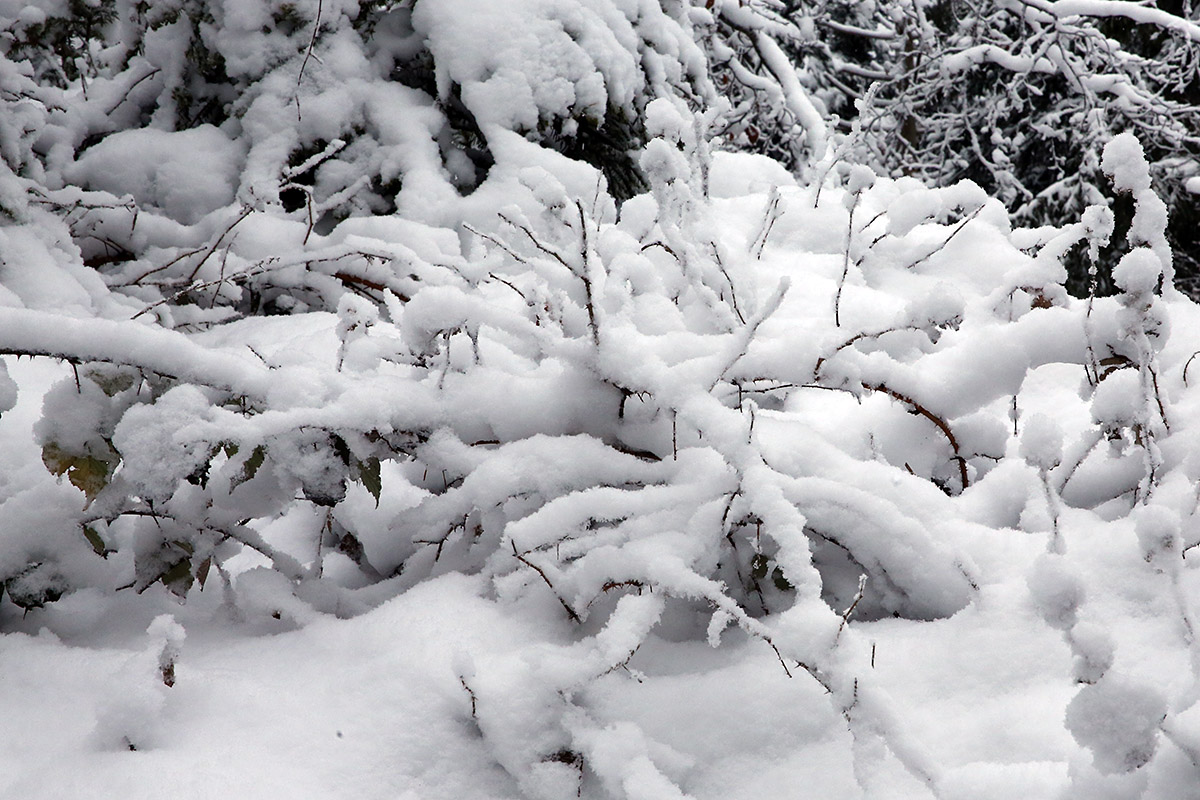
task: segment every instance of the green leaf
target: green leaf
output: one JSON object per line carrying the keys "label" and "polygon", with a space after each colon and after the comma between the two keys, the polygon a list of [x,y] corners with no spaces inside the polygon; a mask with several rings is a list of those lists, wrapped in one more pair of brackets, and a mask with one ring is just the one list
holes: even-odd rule
{"label": "green leaf", "polygon": [[781,567],[777,566],[772,573],[772,581],[777,589],[781,591],[789,591],[794,588],[793,584],[787,580]]}
{"label": "green leaf", "polygon": [[27,611],[42,607],[59,599],[66,593],[69,587],[65,579],[51,563],[36,563],[31,565],[21,573],[8,579],[3,584],[11,601],[17,606]]}
{"label": "green leaf", "polygon": [[[266,451],[264,445],[258,445],[251,453],[244,462],[240,473],[231,480],[230,487],[231,491],[238,486],[253,479],[265,461]],[[237,453],[236,446],[232,446]]]}
{"label": "green leaf", "polygon": [[85,493],[89,501],[93,500],[108,484],[111,473],[109,464],[101,460],[89,456],[79,458],[72,464],[68,474],[68,481]]}
{"label": "green leaf", "polygon": [[109,551],[103,539],[93,527],[84,524],[83,531],[85,537],[97,555],[107,558]]}
{"label": "green leaf", "polygon": [[107,486],[116,467],[120,462],[120,455],[106,440],[103,446],[108,450],[99,457],[87,453],[73,453],[65,450],[53,441],[44,445],[42,451],[42,460],[47,469],[56,476],[66,475],[70,483],[85,493],[89,503]]}
{"label": "green leaf", "polygon": [[350,466],[352,457],[350,449],[344,438],[335,433],[330,433],[330,443],[335,454],[344,466]]}
{"label": "green leaf", "polygon": [[185,597],[194,580],[191,568],[191,558],[185,558],[169,566],[158,578],[172,593],[180,597]]}
{"label": "green leaf", "polygon": [[214,449],[206,459],[199,463],[193,471],[189,475],[185,476],[185,481],[202,488],[206,488],[209,476],[209,472],[211,464],[211,459],[219,449]]}
{"label": "green leaf", "polygon": [[95,365],[83,371],[83,375],[97,385],[107,397],[112,397],[131,388],[134,384],[136,374],[132,369],[103,365]]}
{"label": "green leaf", "polygon": [[374,498],[377,509],[380,502],[382,489],[381,472],[381,463],[377,457],[371,457],[357,464],[358,480]]}
{"label": "green leaf", "polygon": [[212,565],[212,559],[211,557],[204,560],[197,569],[196,574],[196,578],[202,590],[203,589]]}
{"label": "green leaf", "polygon": [[43,446],[42,451],[42,460],[47,469],[55,476],[61,476],[69,470],[72,456],[64,451],[56,443],[52,442]]}
{"label": "green leaf", "polygon": [[245,480],[249,480],[253,479],[265,461],[266,451],[265,446],[259,445],[252,452],[250,456],[246,461],[244,467]]}

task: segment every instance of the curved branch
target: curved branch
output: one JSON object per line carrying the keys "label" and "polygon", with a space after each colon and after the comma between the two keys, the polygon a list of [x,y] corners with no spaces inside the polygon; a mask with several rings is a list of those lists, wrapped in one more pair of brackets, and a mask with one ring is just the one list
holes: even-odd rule
{"label": "curved branch", "polygon": [[98,361],[137,367],[146,371],[252,397],[265,397],[271,380],[268,370],[231,354],[203,347],[177,332],[132,322],[76,318],[44,311],[25,309],[5,309],[0,316],[0,354],[53,357],[76,362]]}
{"label": "curved branch", "polygon": [[933,423],[945,437],[952,449],[954,459],[958,462],[962,490],[968,489],[969,481],[966,460],[961,454],[959,443],[952,430],[942,418],[917,401],[882,384],[873,384],[863,383],[864,388],[882,393],[906,405],[916,413]]}

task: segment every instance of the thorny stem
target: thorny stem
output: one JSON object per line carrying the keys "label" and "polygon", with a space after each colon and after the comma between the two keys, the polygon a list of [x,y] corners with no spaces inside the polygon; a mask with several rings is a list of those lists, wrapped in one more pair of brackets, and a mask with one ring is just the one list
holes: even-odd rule
{"label": "thorny stem", "polygon": [[1048,546],[1048,552],[1056,554],[1061,554],[1065,552],[1065,545],[1062,538],[1059,519],[1060,514],[1057,499],[1050,483],[1048,470],[1040,468],[1039,473],[1052,523],[1051,539]]}
{"label": "thorny stem", "polygon": [[466,691],[470,699],[471,707],[471,715],[473,719],[477,719],[477,699],[476,695],[467,682],[465,677],[459,676],[460,683]]}
{"label": "thorny stem", "polygon": [[720,256],[719,248],[714,240],[710,245],[714,260],[719,270],[729,285],[731,305],[741,324],[745,325],[746,321],[737,299],[737,293],[733,281],[725,267]]}
{"label": "thorny stem", "polygon": [[943,242],[931,251],[910,264],[906,265],[905,269],[911,269],[927,260],[947,246],[952,239],[971,221],[983,210],[982,204],[962,219]]}
{"label": "thorny stem", "polygon": [[318,0],[317,12],[314,21],[312,35],[299,70],[296,83],[296,94],[297,120],[301,121],[301,113],[299,91],[306,67],[309,61],[312,57],[316,42],[319,34],[323,7],[323,0]]}
{"label": "thorny stem", "polygon": [[1065,470],[1063,478],[1058,483],[1057,491],[1061,495],[1067,484],[1072,478],[1080,466],[1087,458],[1104,437],[1103,431],[1096,429],[1092,432],[1093,439],[1091,443],[1083,449],[1079,457],[1073,462],[1069,468]]}
{"label": "thorny stem", "polygon": [[578,211],[580,226],[582,264],[579,276],[585,289],[586,305],[589,320],[589,324],[594,344],[599,346],[599,327],[596,314],[590,272],[590,255],[586,216],[582,204],[577,200],[575,204]]}
{"label": "thorny stem", "polygon": [[131,83],[117,102],[108,109],[106,116],[112,115],[118,108],[128,100],[132,92],[138,85],[161,72],[161,68],[154,68]]}
{"label": "thorny stem", "polygon": [[506,243],[494,235],[482,231],[467,223],[463,224],[464,229],[478,237],[495,245],[520,264],[528,265],[528,261]]}
{"label": "thorny stem", "polygon": [[673,257],[677,262],[682,263],[682,260],[676,252],[667,244],[660,240],[656,240],[645,244],[640,248],[641,253],[653,247],[659,247]]}
{"label": "thorny stem", "polygon": [[764,213],[763,221],[750,249],[756,260],[761,258],[763,250],[775,223],[779,217],[778,209],[780,201],[778,187],[772,186]]}
{"label": "thorny stem", "polygon": [[725,376],[747,353],[750,345],[757,333],[759,327],[778,310],[790,286],[790,281],[785,278],[780,280],[778,287],[763,308],[743,330],[741,334],[743,341],[742,347],[724,366],[708,387],[708,391],[712,392]]}
{"label": "thorny stem", "polygon": [[943,419],[915,400],[882,384],[873,385],[864,383],[864,388],[883,393],[907,405],[918,414],[926,418],[938,428],[948,441],[953,451],[953,457],[958,463],[962,490],[968,489],[969,481],[966,459],[962,456],[958,441],[950,427]]}
{"label": "thorny stem", "polygon": [[[862,332],[854,335],[836,347],[830,355],[819,357],[813,369],[814,377],[818,374],[823,364],[839,352],[863,339],[877,339],[887,334],[902,331],[918,331],[923,330],[922,326],[916,325],[898,325],[874,333]],[[835,317],[836,315],[836,303],[835,305]]]}
{"label": "thorny stem", "polygon": [[224,230],[213,244],[208,249],[200,260],[192,270],[187,279],[189,281],[194,280],[199,271],[207,261],[219,248],[229,234],[243,221],[254,212],[254,208],[249,205],[244,205],[236,219]]}
{"label": "thorny stem", "polygon": [[[225,539],[231,539],[255,551],[272,561],[274,568],[291,580],[300,580],[304,575],[304,570],[292,556],[279,552],[265,542],[257,532],[243,524],[237,524],[226,527],[218,527],[208,524],[196,526],[198,530],[214,533]],[[162,519],[168,519],[179,524],[185,523],[170,515],[161,513],[152,509],[126,509],[113,514],[91,516],[79,521],[83,525],[89,525],[102,520],[107,522],[122,516],[151,518],[160,528]]]}
{"label": "thorny stem", "polygon": [[[77,363],[81,360],[79,356],[63,351],[44,349],[22,348],[13,348],[0,348],[0,355],[9,355],[19,357],[43,357],[52,358],[72,364]],[[121,366],[130,366],[146,372],[151,373],[170,380],[177,380],[178,376],[139,364],[127,359],[121,359],[93,354],[83,359],[90,362],[109,363]],[[191,377],[191,381],[214,388],[228,390],[232,387],[206,382]]]}
{"label": "thorny stem", "polygon": [[525,234],[525,235],[538,250],[551,257],[562,266],[573,273],[576,272],[560,253],[542,243],[532,231],[527,226],[517,222],[506,215],[502,213],[498,215],[501,220]]}
{"label": "thorny stem", "polygon": [[1154,398],[1164,426],[1169,433],[1171,428],[1162,398],[1162,394],[1158,384],[1157,372],[1152,363],[1146,367],[1150,376],[1153,389]]}
{"label": "thorny stem", "polygon": [[1198,356],[1200,356],[1200,351],[1195,351],[1189,358],[1185,364],[1182,374],[1182,379],[1185,387],[1187,387],[1187,372],[1193,360]]}
{"label": "thorny stem", "polygon": [[853,234],[854,215],[858,206],[860,195],[856,193],[849,212],[849,219],[847,228],[846,241],[843,254],[843,266],[841,275],[837,285],[837,290],[835,295],[834,306],[835,327],[840,327],[840,302],[850,266],[850,250]]}
{"label": "thorny stem", "polygon": [[514,557],[519,561],[534,570],[543,580],[566,611],[571,620],[577,623],[582,623],[582,620],[577,613],[558,593],[553,584],[542,568],[530,561],[518,552],[515,541],[510,541]]}
{"label": "thorny stem", "polygon": [[313,195],[311,189],[306,189],[305,194],[305,199],[307,222],[305,235],[302,241],[302,247],[307,245],[315,226],[314,210],[313,203]]}
{"label": "thorny stem", "polygon": [[859,576],[858,588],[855,596],[852,602],[841,616],[841,621],[839,625],[837,634],[835,637],[835,643],[839,640],[842,633],[857,606],[863,598],[868,577],[865,572]]}

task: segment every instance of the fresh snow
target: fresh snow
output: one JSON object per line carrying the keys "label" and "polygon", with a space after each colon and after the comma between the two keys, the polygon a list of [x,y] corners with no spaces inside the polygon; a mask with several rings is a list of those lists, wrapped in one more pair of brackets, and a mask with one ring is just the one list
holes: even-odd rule
{"label": "fresh snow", "polygon": [[[209,28],[161,18],[128,53],[100,52],[104,73],[21,107],[38,125],[1,120],[0,206],[0,796],[19,798],[631,798],[1180,798],[1200,796],[1200,644],[1196,642],[1197,397],[1200,307],[1174,289],[1166,216],[1138,138],[1124,133],[1108,143],[1101,166],[1135,208],[1111,297],[1073,298],[1065,290],[1067,252],[1097,253],[1116,231],[1113,212],[1097,204],[1062,228],[1013,229],[1006,208],[969,180],[939,189],[844,162],[845,143],[773,38],[769,17],[731,0],[688,9],[640,0],[432,0],[387,10],[364,39],[353,1],[222,4]],[[720,20],[745,26],[810,157],[797,178],[766,156],[712,150],[721,115],[698,38]],[[647,139],[628,155],[647,185],[619,204],[600,170],[547,146],[588,126],[636,119]],[[191,58],[211,45],[239,88],[229,120],[174,131]],[[1119,13],[1107,0],[1038,3],[1042,15]],[[0,16],[25,30],[56,9],[0,3]],[[428,56],[431,86],[377,79]],[[3,58],[0,84],[31,92],[33,72]]]}

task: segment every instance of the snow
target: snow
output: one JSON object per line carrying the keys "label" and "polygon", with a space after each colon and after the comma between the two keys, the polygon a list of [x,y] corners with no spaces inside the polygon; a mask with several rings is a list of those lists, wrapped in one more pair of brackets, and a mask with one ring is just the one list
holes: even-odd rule
{"label": "snow", "polygon": [[195,223],[208,214],[231,203],[241,166],[241,147],[214,126],[206,125],[184,131],[169,132],[146,128],[113,133],[87,150],[66,173],[66,178],[74,184],[90,189],[106,191],[118,197],[130,195],[141,205],[160,208],[170,216],[186,224]]}
{"label": "snow", "polygon": [[1114,137],[1105,148],[1101,164],[1106,173],[1113,177],[1114,187],[1119,191],[1135,194],[1151,187],[1149,172],[1149,165],[1144,156],[1141,145],[1133,133],[1127,132]]}
{"label": "snow", "polygon": [[[1196,402],[1186,369],[1200,349],[1200,310],[1173,289],[1165,212],[1137,138],[1123,133],[1104,148],[1103,167],[1136,207],[1113,298],[1071,298],[1062,261],[1077,243],[1095,251],[1114,234],[1114,214],[1098,204],[1064,227],[1013,231],[1005,208],[970,180],[937,189],[849,164],[819,102],[752,6],[727,2],[691,9],[632,0],[435,0],[378,10],[374,35],[355,26],[367,4],[308,0],[285,8],[257,2],[217,4],[193,33],[182,17],[147,32],[143,49],[108,55],[94,82],[62,90],[36,149],[46,181],[6,166],[0,256],[0,792],[0,797],[625,798],[843,798],[1182,797],[1196,786],[1200,658],[1195,639]],[[703,110],[704,54],[691,36],[718,20],[749,25],[746,42],[778,80],[776,102],[802,130],[817,183],[761,155],[710,151],[720,109]],[[545,146],[588,123],[641,121],[646,141],[626,154],[646,190],[618,206],[602,170]],[[230,78],[225,122],[181,127],[188,59],[214,46]],[[1101,0],[1060,0],[1042,11],[1112,12]],[[112,76],[125,58],[147,73],[139,91]],[[430,86],[404,72],[428,56]],[[968,47],[957,64],[997,54]],[[20,19],[62,11],[46,2]]]}
{"label": "snow", "polygon": [[[424,36],[441,67],[437,76],[439,94],[445,97],[454,85],[461,86],[464,101],[473,109],[481,125],[494,125],[507,129],[534,129],[541,118],[566,117],[570,111],[602,120],[607,106],[629,107],[643,80],[631,54],[635,34],[630,20],[606,3],[570,3],[553,1],[533,4],[510,0],[499,0],[484,7],[458,0],[437,0],[416,6],[412,16],[413,28]],[[494,47],[478,48],[475,42],[492,40]],[[500,42],[494,38],[495,31],[510,32]]]}
{"label": "snow", "polygon": [[[716,228],[726,237],[758,224],[773,186],[784,211],[752,274],[762,298],[785,276],[797,287],[761,305],[753,338],[714,332],[699,342],[687,313],[657,311],[651,296],[669,281],[629,255],[662,224],[649,197],[628,204],[600,248],[625,271],[646,316],[629,315],[614,282],[604,314],[633,342],[591,363],[550,331],[572,323],[586,340],[586,316],[532,317],[522,295],[500,284],[480,295],[460,276],[379,309],[347,293],[328,312],[245,320],[197,336],[19,310],[5,331],[12,345],[136,360],[147,370],[183,363],[200,386],[173,387],[146,403],[101,390],[119,373],[67,377],[48,393],[41,438],[83,448],[66,433],[111,428],[123,484],[172,515],[194,507],[202,489],[187,482],[230,412],[209,407],[212,388],[238,387],[269,407],[223,430],[239,452],[217,457],[207,476],[215,513],[259,514],[270,497],[292,496],[293,510],[258,533],[273,555],[237,554],[181,607],[161,582],[148,587],[120,627],[96,607],[82,626],[63,613],[84,591],[22,617],[3,611],[10,635],[15,717],[57,720],[58,739],[25,739],[4,751],[4,792],[52,797],[87,791],[152,797],[166,772],[184,774],[177,796],[211,797],[217,786],[304,796],[545,797],[577,791],[582,758],[584,795],[747,797],[786,793],[798,780],[833,796],[928,797],[925,764],[945,797],[1053,796],[1152,759],[1164,697],[1120,676],[1146,667],[1130,648],[1171,636],[1096,623],[1144,600],[1155,571],[1109,584],[1101,571],[1179,558],[1179,511],[1153,506],[1088,543],[1097,516],[1089,509],[1063,509],[1064,554],[1047,555],[1044,534],[1045,497],[1031,466],[1057,486],[1091,420],[1113,429],[1135,423],[1146,407],[1137,370],[1117,370],[1080,397],[1086,345],[1080,308],[997,308],[989,265],[959,278],[949,247],[928,257],[928,274],[902,269],[930,248],[917,223],[937,224],[938,209],[977,202],[970,187],[909,212],[910,187],[856,177],[861,202],[898,209],[896,253],[864,266],[862,286],[846,300],[894,322],[893,329],[845,343],[853,333],[814,335],[830,322],[828,261],[798,248],[798,232],[847,204],[835,193],[817,209],[762,162],[717,155],[713,172],[726,195]],[[689,566],[717,560],[725,494],[738,486],[765,523],[754,545],[795,589],[761,591],[821,594],[777,617],[750,618]],[[890,387],[947,422],[970,465],[968,490],[948,498],[926,476],[961,489],[946,437],[906,401],[861,387],[858,396],[801,389],[753,414],[754,457],[746,452],[746,413],[690,394],[689,382],[772,371],[804,381],[821,356],[823,376]],[[385,469],[380,507],[322,449],[327,430],[403,430],[399,417],[456,422],[419,445],[421,468]],[[664,460],[612,455],[620,393],[594,380],[608,365],[680,402],[674,432],[636,395],[624,399],[626,434]],[[404,222],[360,220],[338,234],[360,246],[402,241],[431,260],[458,253],[458,241]],[[761,633],[773,635],[785,658],[820,658],[845,698],[858,691],[879,734],[850,730],[820,684],[793,665],[790,680]],[[299,584],[332,523],[357,529],[367,560],[384,574],[403,563],[402,574],[372,589],[348,556],[329,545],[320,562],[329,585]],[[385,359],[424,353],[432,362],[437,404],[399,381],[417,367]],[[454,530],[458,519],[479,533],[451,537],[438,549],[404,542],[399,530]],[[988,223],[970,221],[954,239],[982,253],[999,241]],[[496,260],[468,275],[486,287],[489,272],[531,290],[522,273]],[[256,445],[266,443],[267,462],[237,484]],[[669,588],[664,594],[607,588],[614,579]],[[593,634],[576,632],[549,582]],[[572,283],[544,297],[569,312]],[[458,560],[483,570],[471,578],[439,566]],[[115,523],[101,530],[114,544],[130,534]],[[544,572],[513,570],[514,551]],[[174,663],[175,686],[162,683],[163,663]],[[370,443],[354,439],[353,458],[365,459]],[[668,596],[712,599],[697,609]],[[838,543],[809,542],[806,526]],[[1016,439],[1009,404],[1019,394]],[[855,604],[860,569],[871,574]],[[551,257],[540,274],[560,280]]]}
{"label": "snow", "polygon": [[1108,377],[1097,387],[1092,404],[1092,415],[1096,423],[1109,430],[1116,430],[1136,423],[1145,417],[1145,413],[1139,376],[1131,371],[1122,371]]}
{"label": "snow", "polygon": [[1113,664],[1115,653],[1115,645],[1110,634],[1096,623],[1077,623],[1071,628],[1068,640],[1074,655],[1073,673],[1077,682],[1085,684],[1093,684],[1100,680]]}
{"label": "snow", "polygon": [[19,388],[17,384],[10,376],[7,366],[4,362],[0,361],[0,414],[10,411],[17,403]]}
{"label": "snow", "polygon": [[1084,598],[1084,591],[1079,577],[1074,574],[1061,556],[1048,554],[1039,557],[1029,575],[1029,586],[1034,605],[1044,620],[1052,627],[1063,630],[1071,629],[1076,623],[1078,609]]}
{"label": "snow", "polygon": [[1061,430],[1053,420],[1041,413],[1031,417],[1026,421],[1021,441],[1021,456],[1030,465],[1040,470],[1047,471],[1059,465],[1062,459],[1063,435]]}
{"label": "snow", "polygon": [[1113,677],[1105,677],[1095,684],[1083,687],[1067,707],[1066,723],[1074,738],[1092,752],[1097,769],[1104,773],[1131,772],[1152,759],[1157,743],[1159,722],[1166,716],[1166,702],[1161,693],[1150,687]]}

